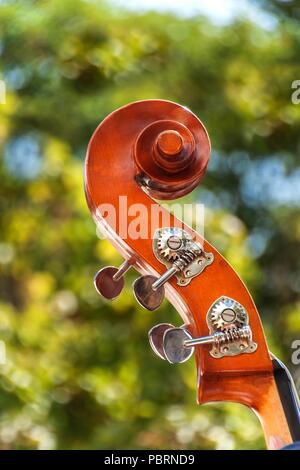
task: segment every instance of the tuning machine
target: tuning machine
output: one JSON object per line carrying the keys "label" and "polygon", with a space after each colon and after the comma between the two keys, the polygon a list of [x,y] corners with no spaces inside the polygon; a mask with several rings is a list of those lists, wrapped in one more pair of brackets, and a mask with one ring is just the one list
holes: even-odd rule
{"label": "tuning machine", "polygon": [[153,239],[153,251],[156,258],[166,266],[167,270],[159,278],[151,275],[142,276],[135,281],[133,287],[135,296],[139,303],[145,308],[151,311],[156,310],[161,304],[165,295],[164,285],[172,278],[176,275],[177,284],[183,287],[189,284],[193,278],[201,274],[204,269],[213,262],[214,257],[212,253],[206,253],[200,244],[195,242],[187,231],[177,227],[169,227],[156,230]]}
{"label": "tuning machine", "polygon": [[229,330],[222,332],[216,332],[211,335],[193,338],[185,327],[175,328],[169,329],[164,333],[162,346],[165,358],[172,364],[184,362],[190,358],[194,352],[195,346],[212,345],[210,353],[214,358],[218,359],[227,356],[233,356],[245,353],[252,353],[256,351],[257,347],[256,343],[252,343],[252,332],[250,326],[245,326],[240,328]]}
{"label": "tuning machine", "polygon": [[97,272],[94,278],[94,285],[98,293],[105,298],[109,300],[115,299],[121,292],[124,286],[124,276],[126,272],[130,269],[133,263],[129,260],[127,260],[118,268],[112,266],[108,266],[101,269]]}
{"label": "tuning machine", "polygon": [[225,356],[233,356],[246,353],[252,353],[256,351],[257,345],[252,340],[252,332],[249,325],[245,325],[239,328],[235,328],[223,331],[217,331],[207,336],[197,337],[193,338],[185,325],[181,327],[175,327],[169,324],[160,324],[149,330],[149,338],[150,344],[155,353],[161,358],[173,364],[187,361],[192,355],[196,346],[211,345],[212,347],[210,353],[216,360]]}

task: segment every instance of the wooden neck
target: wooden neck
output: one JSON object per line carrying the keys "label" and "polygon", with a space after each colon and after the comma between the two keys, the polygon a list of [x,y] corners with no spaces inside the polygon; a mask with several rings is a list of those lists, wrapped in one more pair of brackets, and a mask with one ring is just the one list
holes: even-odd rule
{"label": "wooden neck", "polygon": [[263,393],[262,398],[257,406],[253,405],[252,408],[257,415],[259,419],[265,435],[266,445],[269,450],[277,450],[293,442],[293,439],[285,411],[283,407],[279,393],[276,385],[275,378],[270,378],[268,385],[264,390],[258,388],[258,393]]}
{"label": "wooden neck", "polygon": [[299,401],[293,380],[287,368],[274,356],[272,360],[273,366],[273,378],[268,390],[256,411],[260,419],[265,435],[268,449],[277,449],[296,441],[300,441],[300,420]]}
{"label": "wooden neck", "polygon": [[228,401],[240,403],[249,407],[255,412],[259,419],[263,429],[266,441],[267,448],[271,450],[279,449],[296,441],[300,441],[300,421],[299,404],[298,399],[292,379],[286,367],[277,359],[272,356],[272,362],[273,370],[242,373],[231,373],[218,375],[212,374],[205,374],[198,379],[201,383],[198,399],[199,403],[204,403],[218,401]]}

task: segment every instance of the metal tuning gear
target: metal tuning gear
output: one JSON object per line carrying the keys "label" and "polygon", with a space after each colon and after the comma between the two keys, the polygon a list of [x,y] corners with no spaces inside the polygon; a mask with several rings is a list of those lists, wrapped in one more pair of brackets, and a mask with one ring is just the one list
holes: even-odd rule
{"label": "metal tuning gear", "polygon": [[139,303],[145,308],[151,311],[156,310],[161,304],[165,295],[164,284],[170,280],[175,275],[177,279],[177,284],[181,286],[185,286],[189,284],[192,278],[200,274],[208,265],[212,263],[214,258],[212,253],[205,253],[200,244],[193,241],[189,233],[182,229],[176,228],[168,228],[158,229],[155,233],[153,241],[153,251],[157,259],[168,268],[166,272],[158,278],[151,275],[142,276],[135,281],[133,287],[135,296]]}
{"label": "metal tuning gear", "polygon": [[193,278],[202,273],[205,268],[213,262],[214,258],[213,253],[206,253],[201,245],[193,240],[191,235],[186,231],[177,227],[169,227],[156,230],[153,239],[153,251],[157,259],[167,267],[169,272],[173,268],[174,270],[172,275],[176,275],[178,285],[185,286],[189,284]]}
{"label": "metal tuning gear", "polygon": [[109,300],[115,299],[121,292],[124,286],[124,277],[125,273],[129,270],[133,263],[129,260],[127,260],[118,268],[112,266],[108,266],[103,268],[97,272],[94,278],[94,285],[98,293],[105,298]]}
{"label": "metal tuning gear", "polygon": [[257,344],[252,341],[252,332],[249,323],[249,316],[244,306],[235,300],[226,296],[222,296],[213,303],[208,312],[206,318],[209,329],[211,335],[215,336],[218,339],[213,344],[210,354],[216,358],[221,358],[225,356],[233,356],[245,353],[251,353],[255,352],[257,348]]}

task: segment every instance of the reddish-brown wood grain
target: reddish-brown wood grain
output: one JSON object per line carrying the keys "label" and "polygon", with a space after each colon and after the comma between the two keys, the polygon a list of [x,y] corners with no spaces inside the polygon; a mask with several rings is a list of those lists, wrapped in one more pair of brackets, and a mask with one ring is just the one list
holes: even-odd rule
{"label": "reddish-brown wood grain", "polygon": [[[166,269],[156,258],[152,249],[152,237],[155,229],[161,227],[159,220],[155,227],[151,218],[151,204],[157,204],[141,187],[137,178],[143,169],[149,179],[153,178],[154,184],[149,194],[170,199],[188,193],[203,178],[209,157],[209,141],[204,127],[189,110],[172,102],[157,100],[148,100],[130,104],[109,115],[97,128],[89,144],[85,172],[85,185],[87,201],[96,223],[106,232],[114,246],[127,259],[133,258],[135,268],[139,273],[161,275]],[[171,279],[166,286],[166,296],[178,311],[194,336],[201,336],[210,334],[206,323],[206,314],[213,302],[223,295],[233,298],[245,306],[248,313],[254,341],[259,345],[255,353],[215,359],[209,353],[209,347],[196,347],[196,361],[198,376],[198,403],[214,401],[232,401],[242,403],[254,409],[260,417],[266,436],[267,444],[271,449],[292,442],[274,380],[271,361],[258,312],[252,298],[244,284],[230,265],[208,242],[204,240],[189,227],[184,226],[200,243],[204,243],[204,250],[214,254],[214,262],[209,266],[186,287],[177,286],[175,279]],[[99,208],[100,203],[112,204],[118,210],[120,202],[119,195],[126,195],[128,207],[133,204],[142,204],[148,208],[148,218],[145,222],[149,232],[147,239],[124,238],[124,230],[118,219],[115,229],[109,226]],[[172,216],[170,226],[182,226],[182,222]],[[168,213],[161,208],[162,217]]]}

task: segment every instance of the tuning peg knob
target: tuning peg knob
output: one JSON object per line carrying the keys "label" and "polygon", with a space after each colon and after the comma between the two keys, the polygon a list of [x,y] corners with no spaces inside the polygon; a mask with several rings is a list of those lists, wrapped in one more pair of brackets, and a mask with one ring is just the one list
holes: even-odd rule
{"label": "tuning peg knob", "polygon": [[179,271],[177,266],[173,266],[164,273],[163,275],[158,278],[154,276],[150,275],[146,275],[139,278],[134,282],[133,287],[134,293],[137,300],[143,307],[151,311],[157,310],[161,304],[164,298],[165,294],[164,284]]}
{"label": "tuning peg knob", "polygon": [[163,337],[162,348],[164,357],[172,364],[185,362],[193,355],[194,349],[193,344],[189,344],[189,341],[193,341],[193,339],[189,332],[183,327],[179,327],[177,328],[172,328],[165,331]]}
{"label": "tuning peg knob", "polygon": [[124,286],[124,275],[130,268],[132,264],[130,261],[126,261],[118,268],[112,266],[108,266],[103,268],[97,272],[94,278],[94,284],[97,291],[100,295],[109,300],[112,300],[118,297]]}
{"label": "tuning peg knob", "polygon": [[155,354],[161,358],[161,359],[166,360],[166,357],[163,348],[163,342],[164,334],[167,330],[172,329],[175,327],[171,324],[166,323],[162,323],[157,325],[155,325],[151,330],[150,329],[148,334],[150,345]]}
{"label": "tuning peg knob", "polygon": [[140,277],[134,282],[133,287],[134,294],[138,302],[145,308],[152,311],[156,310],[161,304],[164,298],[165,293],[164,286],[156,290],[153,290],[153,285],[157,278],[151,275],[146,275]]}

